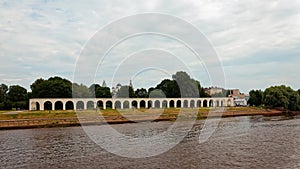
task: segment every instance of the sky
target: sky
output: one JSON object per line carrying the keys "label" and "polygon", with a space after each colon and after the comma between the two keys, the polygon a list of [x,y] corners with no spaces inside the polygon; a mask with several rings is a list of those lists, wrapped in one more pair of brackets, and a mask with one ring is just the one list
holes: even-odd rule
{"label": "sky", "polygon": [[[84,51],[91,46],[92,39],[98,35],[100,31],[108,25],[117,21],[122,18],[143,13],[158,13],[165,14],[179,18],[196,27],[207,39],[217,54],[223,74],[214,77],[224,76],[225,83],[215,83],[211,81],[212,76],[207,73],[207,64],[193,60],[192,54],[180,43],[168,37],[149,35],[137,36],[124,41],[114,48],[97,68],[93,78],[95,82],[101,84],[104,79],[109,86],[114,86],[118,83],[128,84],[131,79],[135,88],[156,86],[162,79],[171,77],[176,71],[183,70],[188,72],[194,78],[200,81],[201,85],[205,87],[214,86],[229,88],[237,88],[246,94],[252,89],[264,89],[272,85],[279,85],[284,84],[296,89],[300,88],[300,33],[300,0],[271,0],[267,1],[253,0],[193,0],[182,1],[176,0],[166,1],[162,0],[140,1],[114,0],[93,0],[89,1],[53,0],[25,1],[1,0],[0,5],[0,82],[9,85],[19,84],[29,90],[31,85],[36,79],[41,78],[47,79],[52,76],[59,76],[77,82],[75,77],[79,61],[89,58]],[[145,29],[149,27],[160,28],[163,24],[154,25],[144,24]],[[82,69],[89,68],[82,65]],[[173,29],[171,22],[169,27]]]}

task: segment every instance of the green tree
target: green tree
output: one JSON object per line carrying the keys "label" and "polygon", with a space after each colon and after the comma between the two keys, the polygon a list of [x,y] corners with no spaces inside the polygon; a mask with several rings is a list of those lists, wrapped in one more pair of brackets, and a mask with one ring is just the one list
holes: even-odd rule
{"label": "green tree", "polygon": [[174,79],[177,83],[180,89],[181,98],[182,97],[191,97],[191,98],[195,97],[199,97],[199,93],[197,81],[191,78],[190,77],[186,72],[180,71],[178,72],[176,72],[173,76],[172,74],[173,81]]}
{"label": "green tree", "polygon": [[142,88],[138,89],[135,91],[135,96],[138,98],[147,98],[148,97],[148,93],[146,89]]}
{"label": "green tree", "polygon": [[93,95],[87,86],[86,86],[82,84],[73,83],[73,97],[76,98],[92,98],[93,96]]}
{"label": "green tree", "polygon": [[132,87],[128,86],[122,86],[118,92],[117,94],[117,98],[134,98],[136,97],[134,91]]}
{"label": "green tree", "polygon": [[90,91],[93,95],[94,96],[98,98],[111,98],[112,96],[111,91],[110,93],[110,88],[108,87],[101,86],[98,84],[92,84],[89,88]]}
{"label": "green tree", "polygon": [[23,101],[27,100],[27,90],[24,88],[18,85],[12,85],[14,86],[10,86],[9,88],[8,95],[7,93],[8,98],[10,101],[15,102]]}
{"label": "green tree", "polygon": [[[178,98],[182,95],[180,95],[180,91],[179,86],[178,86],[176,81],[175,80],[165,79],[161,82],[161,83],[156,86],[155,89],[158,89],[162,91],[167,98]],[[151,92],[150,90],[149,94]]]}
{"label": "green tree", "polygon": [[299,103],[300,98],[298,92],[295,91],[289,87],[287,87],[283,85],[279,86],[273,86],[266,89],[263,96],[263,102],[266,106],[275,107],[284,107],[285,109],[294,110],[299,110]]}
{"label": "green tree", "polygon": [[68,98],[72,97],[72,84],[69,80],[61,78],[62,77],[52,77],[47,80],[45,80],[41,78],[36,80],[30,87],[32,91],[32,92],[31,96],[34,98]]}
{"label": "green tree", "polygon": [[262,105],[263,98],[263,94],[265,94],[260,90],[251,90],[249,93],[250,98],[249,99],[248,103],[253,106],[258,106]]}
{"label": "green tree", "polygon": [[162,90],[158,89],[154,89],[156,90],[152,90],[149,94],[149,98],[166,98],[165,94]]}

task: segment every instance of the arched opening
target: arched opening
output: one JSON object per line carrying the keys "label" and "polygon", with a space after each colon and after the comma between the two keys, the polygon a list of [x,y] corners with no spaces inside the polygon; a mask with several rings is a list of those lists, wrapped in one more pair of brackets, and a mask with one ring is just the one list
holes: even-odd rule
{"label": "arched opening", "polygon": [[214,105],[213,100],[210,100],[209,103],[209,107],[213,107]]}
{"label": "arched opening", "polygon": [[230,98],[227,102],[227,105],[228,107],[231,106],[231,102]]}
{"label": "arched opening", "polygon": [[98,100],[97,103],[97,107],[99,108],[103,108],[103,101],[102,100]]}
{"label": "arched opening", "polygon": [[178,100],[176,103],[176,107],[182,108],[181,107],[181,100]]}
{"label": "arched opening", "polygon": [[190,101],[190,106],[191,108],[195,107],[195,101],[193,100]]}
{"label": "arched opening", "polygon": [[92,101],[88,101],[87,104],[87,109],[94,109],[95,107],[94,106],[94,102]]}
{"label": "arched opening", "polygon": [[78,101],[76,104],[76,109],[79,110],[83,110],[84,108],[84,102],[82,101]]}
{"label": "arched opening", "polygon": [[168,104],[167,100],[163,100],[162,104],[162,108],[166,108],[168,105]]}
{"label": "arched opening", "polygon": [[66,110],[74,110],[74,105],[72,101],[68,101],[67,103],[66,101]]}
{"label": "arched opening", "polygon": [[132,108],[137,108],[137,101],[135,100],[131,102]]}
{"label": "arched opening", "polygon": [[121,102],[119,101],[115,101],[115,108],[117,109],[121,109]]}
{"label": "arched opening", "polygon": [[188,106],[188,101],[186,100],[184,100],[183,105],[184,108],[187,108]]}
{"label": "arched opening", "polygon": [[196,106],[199,107],[201,107],[201,101],[199,100],[197,100]]}
{"label": "arched opening", "polygon": [[55,104],[55,110],[63,110],[63,103],[60,101],[56,101]]}
{"label": "arched opening", "polygon": [[155,102],[155,108],[160,108],[160,102],[161,101],[157,100]]}
{"label": "arched opening", "polygon": [[143,100],[141,100],[140,103],[140,108],[146,108],[146,102]]}
{"label": "arched opening", "polygon": [[224,100],[221,100],[221,105],[219,106],[224,107]]}
{"label": "arched opening", "polygon": [[40,110],[40,106],[39,102],[32,102],[32,106],[36,108],[33,110]]}
{"label": "arched opening", "polygon": [[112,108],[112,101],[108,100],[107,102],[106,100],[106,108]]}
{"label": "arched opening", "polygon": [[205,100],[203,102],[203,107],[208,107],[208,102],[209,101]]}
{"label": "arched opening", "polygon": [[129,108],[129,101],[124,101],[123,103],[123,107],[124,109]]}
{"label": "arched opening", "polygon": [[174,100],[170,100],[169,105],[170,103],[170,107],[175,107]]}
{"label": "arched opening", "polygon": [[52,110],[52,103],[50,101],[46,101],[44,104],[44,110]]}
{"label": "arched opening", "polygon": [[152,108],[152,101],[150,99],[148,102],[148,108]]}

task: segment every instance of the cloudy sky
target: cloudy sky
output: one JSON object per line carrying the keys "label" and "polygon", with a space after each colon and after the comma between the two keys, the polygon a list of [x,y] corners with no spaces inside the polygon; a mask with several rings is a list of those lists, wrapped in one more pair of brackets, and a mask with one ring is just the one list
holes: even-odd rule
{"label": "cloudy sky", "polygon": [[[0,83],[4,83],[9,85],[18,84],[28,89],[31,83],[38,78],[47,78],[57,75],[72,80],[77,62],[84,47],[89,44],[89,40],[104,27],[121,18],[137,14],[150,12],[168,14],[182,19],[192,24],[201,31],[214,48],[221,62],[226,84],[221,87],[232,88],[240,88],[242,92],[247,92],[252,89],[264,89],[271,85],[286,84],[295,89],[300,88],[300,28],[300,0],[271,0],[267,1],[251,0],[229,0],[225,1],[217,0],[169,1],[157,0],[145,1],[107,0],[84,1],[58,0],[23,1],[1,0],[0,5]],[[172,78],[169,76],[177,70],[184,70],[189,72],[205,86],[214,85],[209,78],[202,63],[187,59],[190,54],[181,48],[179,44],[172,42],[167,37],[147,36],[132,38],[130,42],[120,44],[96,71],[95,80],[98,84],[105,80],[109,86],[119,82],[123,84],[128,83],[129,79],[133,79],[136,87],[149,87],[157,84],[163,78]],[[158,68],[156,63],[151,69],[151,64],[144,66],[136,66],[139,70],[132,71],[133,64],[138,65],[144,62],[152,63],[156,60],[161,60]],[[172,57],[171,49],[181,49],[176,54],[182,58],[176,61]],[[113,78],[118,71],[121,78]],[[131,63],[125,58],[131,58]],[[158,27],[161,25],[149,25]],[[163,51],[158,49],[165,47]]]}

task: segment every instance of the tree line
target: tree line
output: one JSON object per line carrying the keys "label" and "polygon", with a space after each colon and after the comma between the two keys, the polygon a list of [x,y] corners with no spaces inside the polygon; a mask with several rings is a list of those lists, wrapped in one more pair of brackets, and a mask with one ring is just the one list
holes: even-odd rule
{"label": "tree line", "polygon": [[[28,109],[30,98],[90,98],[94,97],[101,98],[110,98],[114,97],[125,98],[176,98],[199,97],[212,97],[205,92],[199,81],[192,79],[186,72],[180,71],[172,75],[172,79],[165,79],[155,86],[147,89],[143,88],[139,88],[135,89],[128,85],[122,86],[117,93],[113,96],[110,88],[105,85],[93,84],[88,87],[82,84],[73,83],[66,79],[57,76],[46,79],[40,78],[34,81],[30,86],[31,92],[28,92],[24,87],[17,85],[8,86],[4,84],[0,84],[0,110],[10,110],[13,108]],[[300,110],[300,89],[296,91],[289,87],[283,85],[279,86],[272,86],[264,90],[251,90],[249,93],[250,97],[248,103],[252,106],[265,106],[274,108],[277,107],[282,107],[289,110]],[[228,95],[228,91],[224,91],[219,97]]]}
{"label": "tree line", "polygon": [[[30,86],[31,92],[28,92],[24,87],[17,85],[8,86],[3,83],[0,87],[0,110],[9,110],[13,108],[28,109],[29,101],[30,98],[88,98],[96,97],[99,98],[113,98],[110,88],[104,85],[94,84],[88,87],[86,85],[74,83],[66,79],[57,76],[46,79],[40,78],[34,81]],[[127,97],[132,98],[146,98],[151,97],[155,98],[164,97],[170,98],[187,97],[211,97],[205,93],[204,89],[197,80],[193,79],[185,72],[180,71],[172,75],[172,79],[165,79],[160,82],[156,87],[151,87],[148,89],[142,88],[138,88],[134,90],[131,86],[126,85],[122,86],[114,97],[125,98]]]}
{"label": "tree line", "polygon": [[279,86],[272,86],[268,88],[264,91],[260,90],[252,90],[248,93],[250,97],[248,103],[249,104],[253,106],[264,106],[274,108],[283,108],[289,110],[296,111],[300,110],[300,89],[296,91],[294,90],[290,87],[283,85]]}

